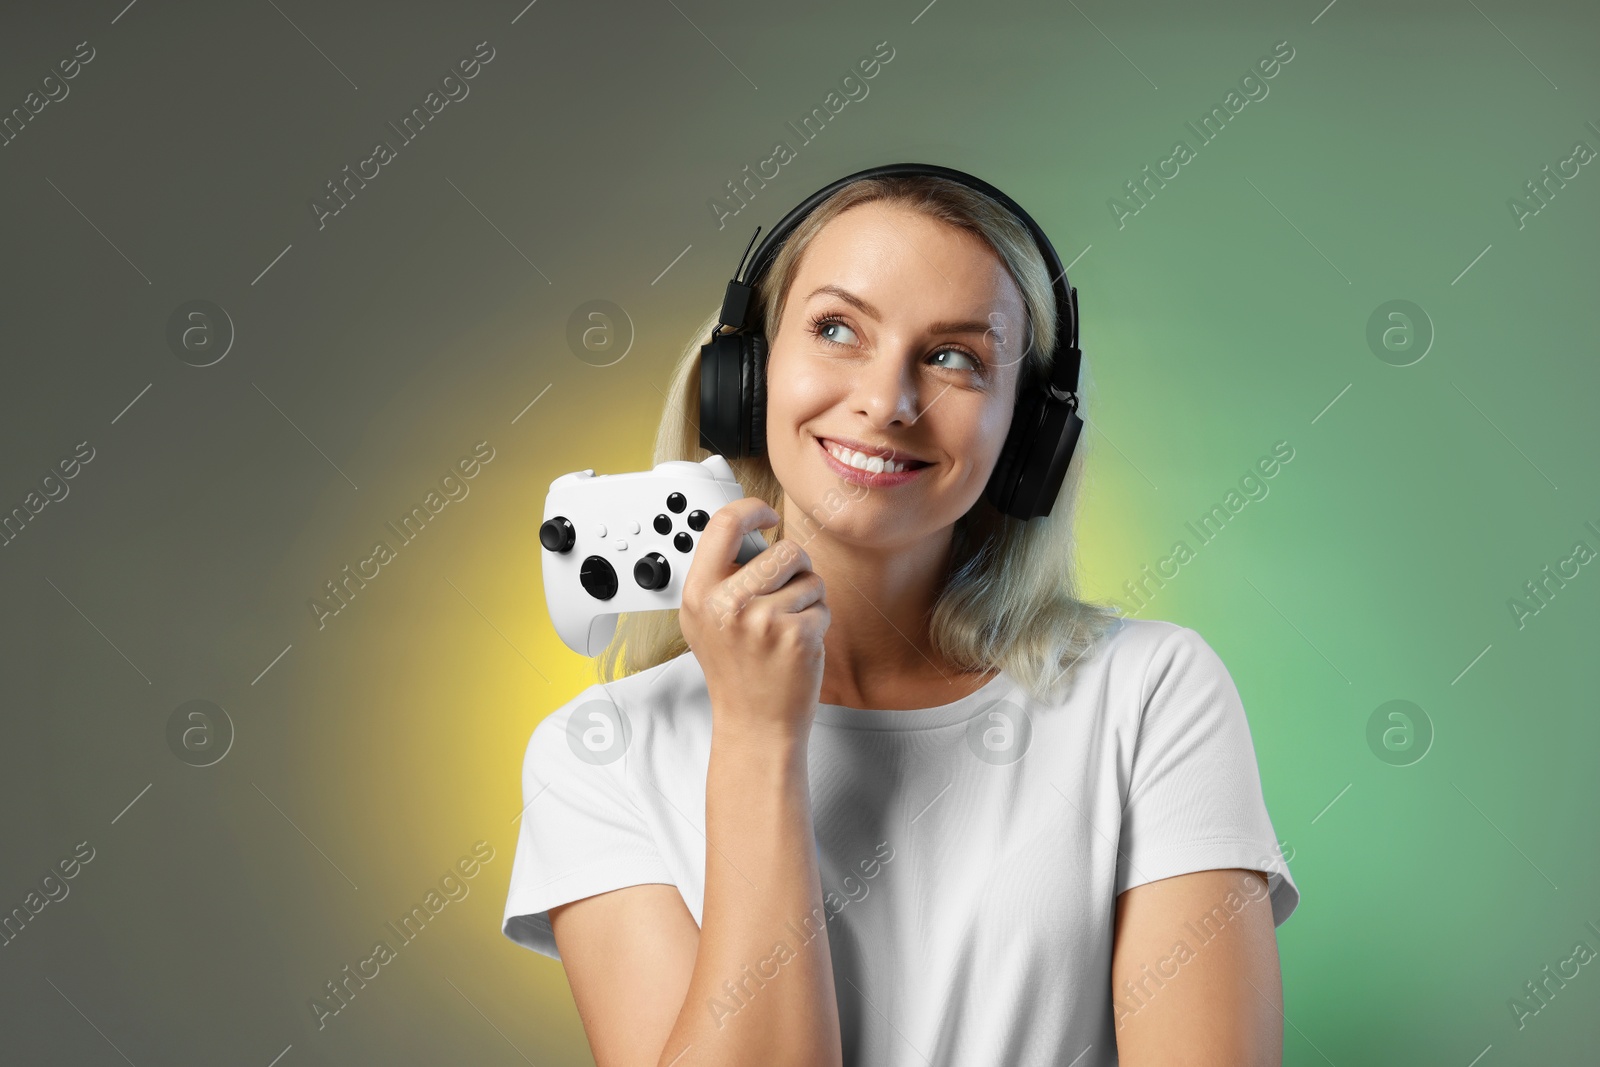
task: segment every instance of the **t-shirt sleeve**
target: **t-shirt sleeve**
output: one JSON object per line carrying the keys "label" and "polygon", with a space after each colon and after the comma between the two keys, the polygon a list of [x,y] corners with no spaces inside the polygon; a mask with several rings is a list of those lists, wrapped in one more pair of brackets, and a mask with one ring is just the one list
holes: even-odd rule
{"label": "t-shirt sleeve", "polygon": [[[627,780],[629,729],[597,684],[539,722],[528,743],[522,769],[522,811],[502,929],[507,938],[546,956],[560,960],[547,912],[551,907],[632,885],[652,883],[675,884],[633,796]],[[623,751],[611,760],[585,744],[585,731],[619,731]]]}
{"label": "t-shirt sleeve", "polygon": [[1224,664],[1203,638],[1192,629],[1180,627],[1159,642],[1146,671],[1141,696],[1143,701],[1122,823],[1115,893],[1141,884],[1195,871],[1234,868],[1257,870],[1267,875],[1275,927],[1282,924],[1297,907],[1300,895],[1284,860],[1264,801],[1252,738],[1240,695]]}

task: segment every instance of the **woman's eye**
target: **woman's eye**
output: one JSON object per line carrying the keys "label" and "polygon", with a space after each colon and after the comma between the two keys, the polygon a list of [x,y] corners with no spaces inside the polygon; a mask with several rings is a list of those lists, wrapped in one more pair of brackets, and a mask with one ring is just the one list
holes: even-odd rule
{"label": "woman's eye", "polygon": [[823,319],[816,322],[814,331],[817,336],[836,344],[848,344],[853,343],[855,336],[853,331],[841,321],[830,319]]}
{"label": "woman's eye", "polygon": [[[955,356],[967,361],[970,366],[966,369],[977,371],[982,369],[981,362],[968,353],[958,349],[946,348],[934,353],[935,358],[942,356]],[[958,366],[953,369],[963,369]],[[947,363],[941,365],[952,366]]]}
{"label": "woman's eye", "polygon": [[[811,321],[811,330],[814,336],[832,346],[848,347],[857,343],[859,339],[852,328],[840,319],[821,315]],[[981,359],[962,349],[951,347],[937,350],[930,358],[946,360],[939,366],[982,375],[986,367]],[[947,362],[951,356],[967,362],[965,366],[958,362]]]}

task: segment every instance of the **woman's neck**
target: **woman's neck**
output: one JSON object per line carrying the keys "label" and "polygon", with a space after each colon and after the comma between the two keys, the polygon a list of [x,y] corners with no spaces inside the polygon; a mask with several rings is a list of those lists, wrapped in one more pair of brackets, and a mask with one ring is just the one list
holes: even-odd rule
{"label": "woman's neck", "polygon": [[826,529],[786,525],[786,529],[810,532],[794,536],[825,583],[831,623],[824,639],[825,661],[820,702],[860,708],[909,708],[933,706],[956,701],[979,687],[995,673],[963,671],[938,654],[932,645],[929,623],[935,601],[948,573],[953,527],[947,527],[936,536],[917,543],[877,549],[839,541]]}

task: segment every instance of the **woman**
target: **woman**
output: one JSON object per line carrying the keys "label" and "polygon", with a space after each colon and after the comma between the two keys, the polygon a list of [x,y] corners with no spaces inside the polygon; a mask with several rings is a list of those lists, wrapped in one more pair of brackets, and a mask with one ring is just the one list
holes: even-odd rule
{"label": "woman", "polygon": [[[1019,219],[980,191],[940,178],[895,176],[849,182],[803,218],[756,285],[756,309],[768,340],[764,455],[731,460],[750,496],[721,508],[703,531],[678,612],[625,616],[601,663],[603,678],[537,726],[524,759],[525,807],[503,928],[509,938],[562,961],[597,1064],[1028,1065],[1279,1064],[1283,1035],[1275,930],[1299,901],[1266,813],[1245,712],[1225,667],[1197,632],[1167,622],[1129,619],[1073,596],[1071,513],[1083,461],[1075,457],[1050,515],[1025,521],[1004,515],[983,498],[1022,386],[1043,373],[1060,327],[1044,257]],[[686,349],[670,387],[654,460],[698,459],[699,347],[720,321],[713,315]],[[761,528],[772,547],[740,568],[734,561],[743,533]],[[884,455],[907,470],[889,474],[862,453]]]}

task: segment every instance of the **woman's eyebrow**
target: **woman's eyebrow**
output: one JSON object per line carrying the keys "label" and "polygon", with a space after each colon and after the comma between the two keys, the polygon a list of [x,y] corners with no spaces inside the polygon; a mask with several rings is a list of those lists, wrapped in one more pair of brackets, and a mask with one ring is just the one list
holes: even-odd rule
{"label": "woman's eyebrow", "polygon": [[[881,314],[875,306],[840,286],[830,284],[819,287],[807,297],[808,301],[820,295],[832,295],[850,304],[875,320],[881,319]],[[985,333],[992,328],[990,322],[978,320],[941,321],[930,325],[927,332],[942,334],[957,333],[955,334]]]}
{"label": "woman's eyebrow", "polygon": [[876,319],[880,319],[881,315],[877,308],[868,302],[838,285],[828,284],[815,289],[807,298],[808,301],[820,295],[833,295],[855,307],[870,317]]}

